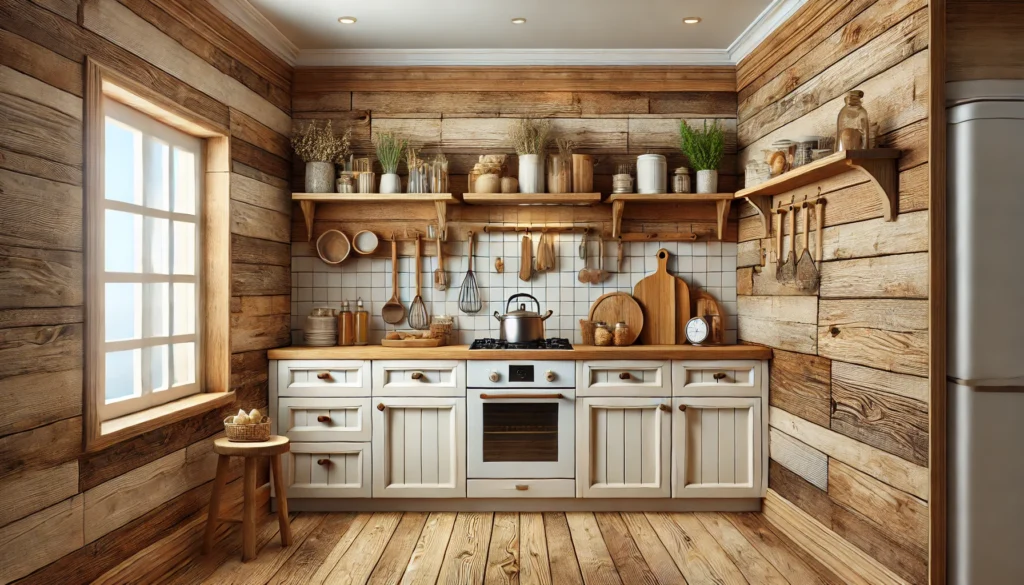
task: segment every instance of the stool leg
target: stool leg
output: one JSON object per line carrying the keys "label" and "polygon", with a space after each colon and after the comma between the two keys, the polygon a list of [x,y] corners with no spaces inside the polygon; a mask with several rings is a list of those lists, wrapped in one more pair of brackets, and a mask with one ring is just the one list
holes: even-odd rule
{"label": "stool leg", "polygon": [[281,455],[278,454],[271,457],[271,465],[276,497],[278,521],[282,546],[289,546],[292,542],[292,535],[288,515],[288,509],[286,487],[286,483],[282,472]]}
{"label": "stool leg", "polygon": [[223,490],[229,471],[229,457],[225,455],[219,455],[217,465],[216,475],[212,489],[207,522],[204,538],[203,547],[203,554],[207,554],[211,551],[218,522],[220,507],[220,501]]}
{"label": "stool leg", "polygon": [[243,528],[243,562],[256,558],[256,493],[257,457],[245,457],[243,485],[244,496],[242,520]]}

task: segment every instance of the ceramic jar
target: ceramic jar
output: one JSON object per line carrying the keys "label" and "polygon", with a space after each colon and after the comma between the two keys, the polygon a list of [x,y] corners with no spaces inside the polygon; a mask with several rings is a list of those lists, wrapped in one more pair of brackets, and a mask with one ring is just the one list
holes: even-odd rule
{"label": "ceramic jar", "polygon": [[679,167],[674,171],[672,190],[673,193],[692,193],[691,179],[688,167]]}
{"label": "ceramic jar", "polygon": [[379,192],[383,194],[390,194],[401,193],[401,181],[399,175],[396,173],[386,173],[381,176]]}
{"label": "ceramic jar", "polygon": [[480,194],[488,194],[499,193],[501,189],[501,179],[498,174],[489,173],[478,176],[474,184],[474,192]]}
{"label": "ceramic jar", "polygon": [[544,180],[545,162],[542,155],[532,154],[523,154],[518,156],[519,170],[518,180],[520,193],[544,193]]}
{"label": "ceramic jar", "polygon": [[334,192],[335,186],[335,172],[334,163],[312,161],[306,163],[305,174],[305,191],[308,193],[330,193]]}
{"label": "ceramic jar", "polygon": [[637,192],[644,194],[652,194],[665,193],[667,189],[667,163],[664,155],[656,154],[647,154],[638,156],[637,169]]}
{"label": "ceramic jar", "polygon": [[506,194],[511,193],[518,193],[518,180],[514,177],[501,177],[501,192]]}

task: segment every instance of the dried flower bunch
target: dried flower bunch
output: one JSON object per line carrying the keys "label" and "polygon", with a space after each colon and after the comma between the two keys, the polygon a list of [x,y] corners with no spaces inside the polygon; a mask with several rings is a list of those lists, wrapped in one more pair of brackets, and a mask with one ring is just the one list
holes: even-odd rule
{"label": "dried flower bunch", "polygon": [[514,120],[510,125],[508,131],[508,140],[518,155],[543,154],[547,146],[551,130],[550,120],[542,119],[523,118]]}
{"label": "dried flower bunch", "polygon": [[373,135],[372,141],[376,149],[377,157],[385,174],[396,173],[403,154],[408,145],[407,141],[398,137],[392,132],[378,132]]}
{"label": "dried flower bunch", "polygon": [[716,170],[724,155],[725,135],[722,127],[716,119],[709,128],[705,119],[703,130],[693,129],[684,121],[680,122],[680,149],[688,158],[693,169],[698,171],[703,170]]}
{"label": "dried flower bunch", "polygon": [[578,144],[573,140],[568,138],[560,137],[555,140],[555,142],[561,159],[565,161],[571,161],[572,155]]}
{"label": "dried flower bunch", "polygon": [[294,151],[304,162],[333,162],[343,155],[347,156],[347,152],[350,146],[351,129],[347,130],[343,136],[339,137],[334,134],[331,121],[327,120],[323,126],[319,126],[317,121],[313,121],[304,128],[295,132],[291,140]]}

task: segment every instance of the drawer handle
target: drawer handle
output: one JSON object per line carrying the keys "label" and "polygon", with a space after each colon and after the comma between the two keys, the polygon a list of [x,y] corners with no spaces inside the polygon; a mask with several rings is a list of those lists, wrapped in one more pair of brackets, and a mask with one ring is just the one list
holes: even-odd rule
{"label": "drawer handle", "polygon": [[631,379],[631,374],[628,372],[621,372],[619,375],[619,379],[622,380],[627,380]]}
{"label": "drawer handle", "polygon": [[326,415],[319,415],[317,418],[317,422],[322,423],[327,423],[331,422],[331,417]]}
{"label": "drawer handle", "polygon": [[379,403],[376,408],[380,411],[382,412],[384,411],[386,407],[383,403]]}
{"label": "drawer handle", "polygon": [[680,404],[678,407],[679,410],[683,412],[684,412],[688,409],[687,408],[685,404]]}
{"label": "drawer handle", "polygon": [[526,491],[529,489],[529,485],[525,484],[515,484],[515,489],[518,491]]}
{"label": "drawer handle", "polygon": [[668,405],[664,404],[659,404],[659,409],[664,412],[669,412],[672,410],[671,409]]}
{"label": "drawer handle", "polygon": [[721,380],[727,377],[728,376],[724,373],[722,372],[718,372],[713,375],[714,380]]}
{"label": "drawer handle", "polygon": [[410,377],[412,378],[410,379],[421,381],[424,377],[422,372],[412,372]]}
{"label": "drawer handle", "polygon": [[328,459],[318,459],[316,464],[323,466],[327,466],[331,464],[331,461]]}
{"label": "drawer handle", "polygon": [[317,378],[321,380],[328,380],[332,379],[331,373],[326,371],[325,372],[321,372],[317,374]]}

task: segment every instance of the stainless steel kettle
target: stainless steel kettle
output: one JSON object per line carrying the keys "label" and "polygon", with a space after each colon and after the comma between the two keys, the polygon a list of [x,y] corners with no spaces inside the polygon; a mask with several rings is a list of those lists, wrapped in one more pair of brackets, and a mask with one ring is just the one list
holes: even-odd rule
{"label": "stainless steel kettle", "polygon": [[[536,298],[529,294],[523,293],[517,293],[509,298],[506,304],[506,312],[503,316],[496,310],[493,316],[499,321],[500,333],[500,339],[511,343],[521,343],[541,340],[545,338],[543,321],[552,316],[553,311],[549,310],[543,315],[539,314],[540,306]],[[532,300],[537,308],[537,312],[526,310],[526,304],[519,304],[518,310],[508,311],[513,301],[518,298],[526,298]]]}

